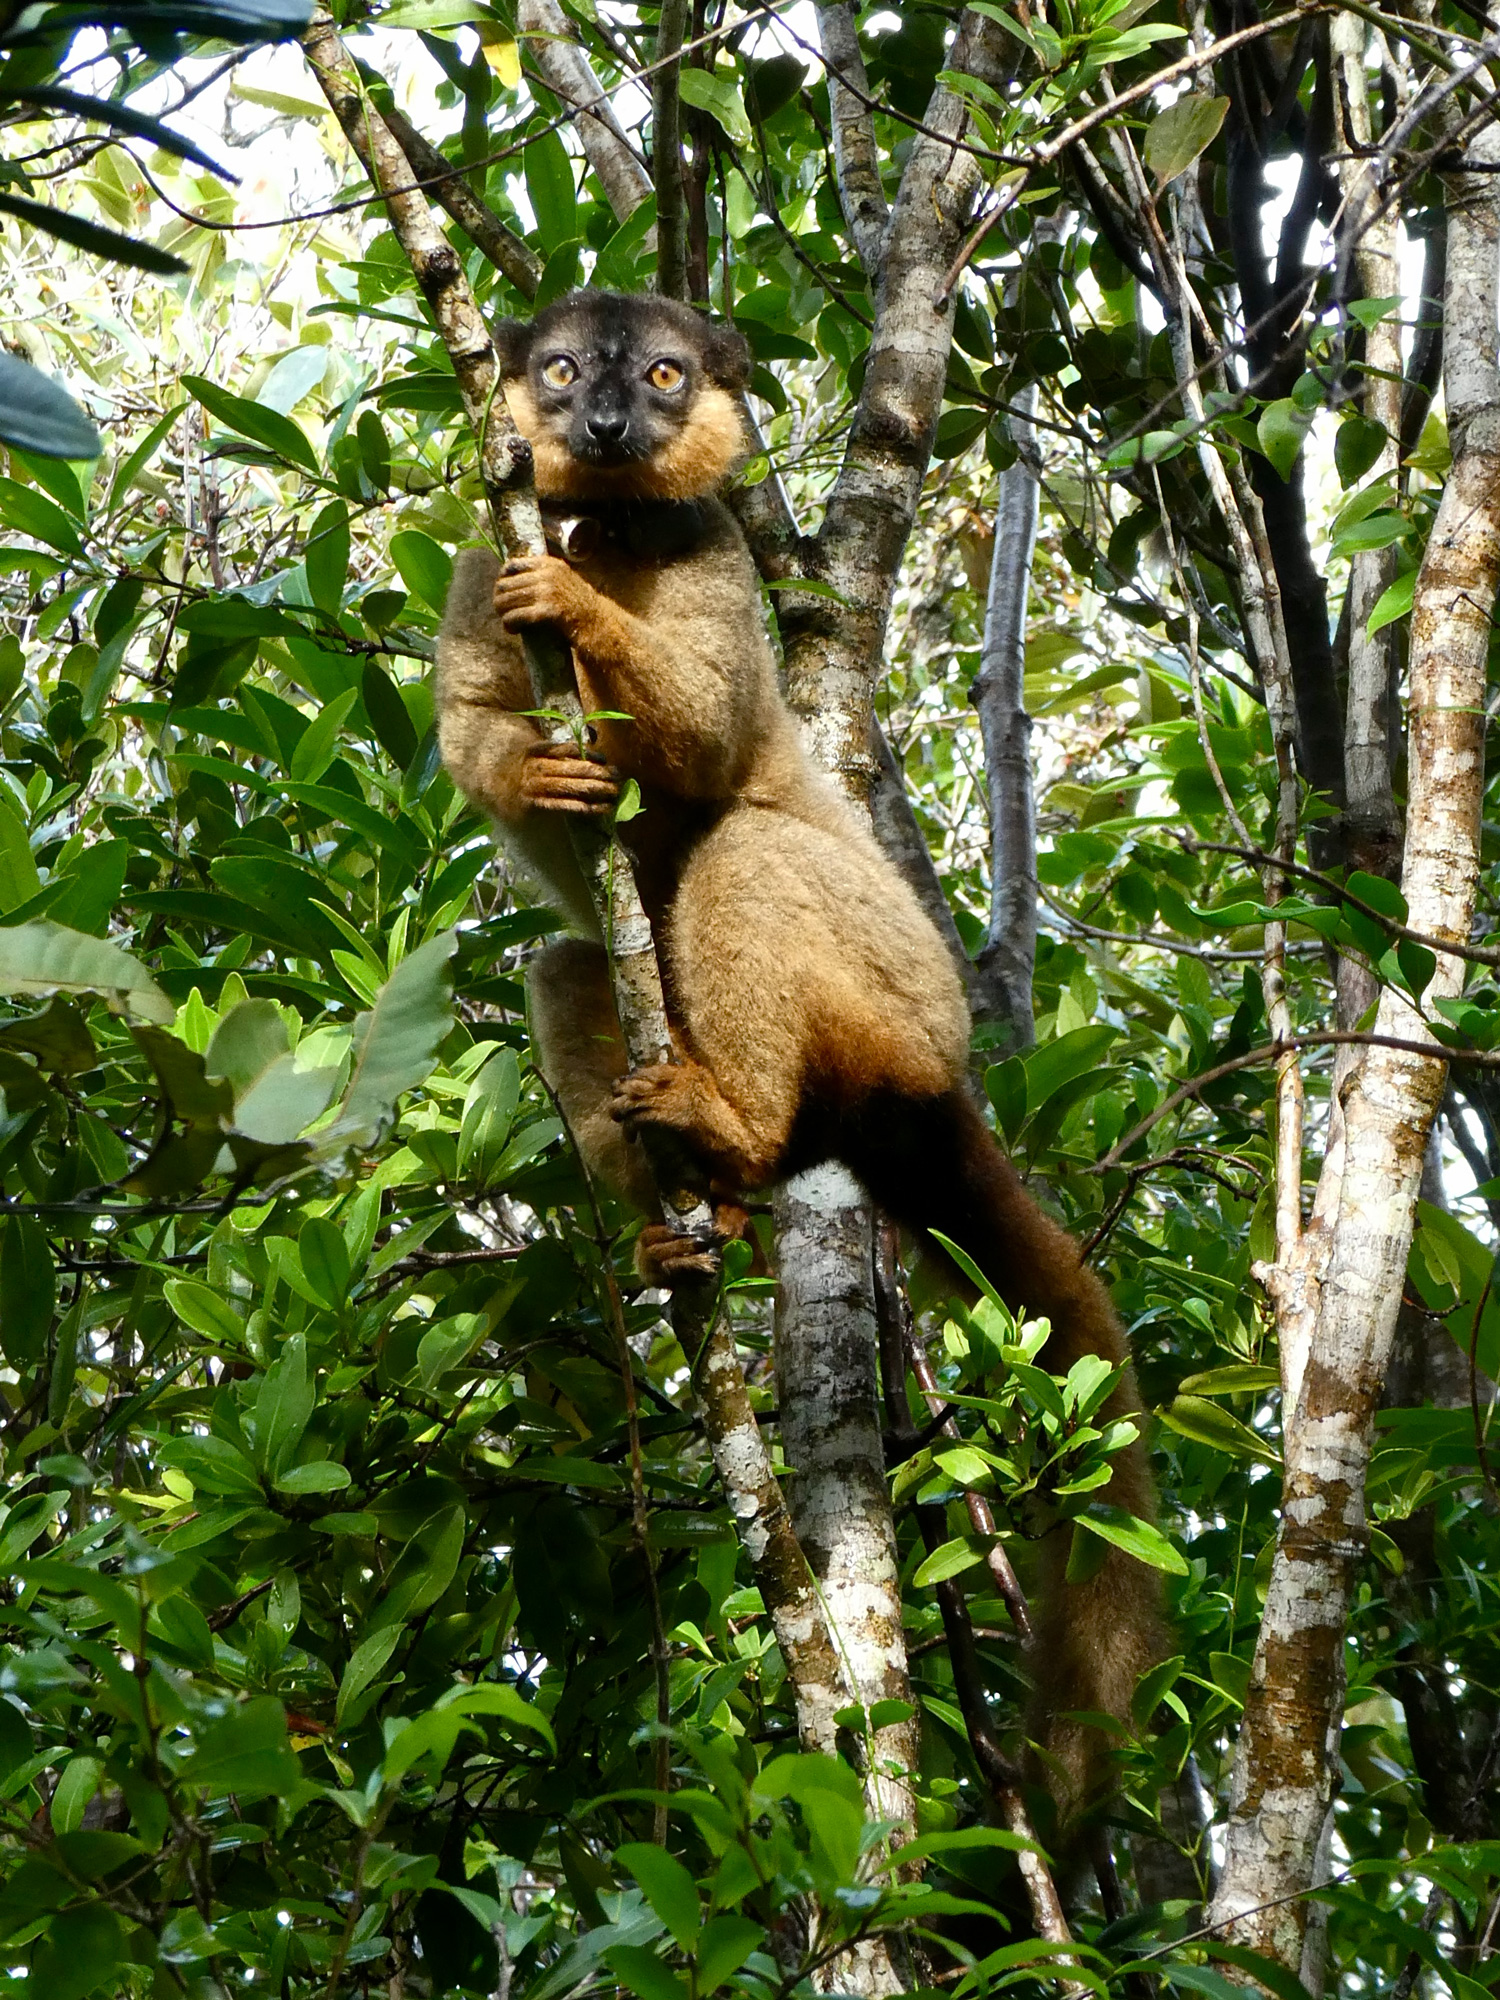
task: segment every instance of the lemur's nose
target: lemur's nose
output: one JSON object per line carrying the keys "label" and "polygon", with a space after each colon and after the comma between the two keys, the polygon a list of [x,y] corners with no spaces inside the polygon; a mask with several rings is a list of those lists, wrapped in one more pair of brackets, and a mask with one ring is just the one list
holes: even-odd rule
{"label": "lemur's nose", "polygon": [[628,417],[623,411],[591,412],[586,421],[586,427],[591,438],[599,444],[611,445],[618,444],[624,437],[628,424]]}

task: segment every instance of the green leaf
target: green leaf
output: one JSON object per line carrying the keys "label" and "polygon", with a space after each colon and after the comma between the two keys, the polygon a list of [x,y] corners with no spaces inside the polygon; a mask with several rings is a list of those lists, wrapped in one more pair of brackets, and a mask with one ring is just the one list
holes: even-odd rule
{"label": "green leaf", "polygon": [[715,1991],[743,1966],[751,1953],[763,1947],[765,1932],[762,1926],[745,1917],[727,1913],[710,1918],[699,1933],[695,1947],[696,1976],[695,1989],[701,2000]]}
{"label": "green leaf", "polygon": [[460,1177],[472,1172],[481,1185],[489,1184],[505,1151],[520,1099],[520,1071],[515,1052],[504,1048],[489,1059],[471,1085],[466,1096],[458,1144],[457,1161]]}
{"label": "green leaf", "polygon": [[313,785],[321,778],[337,753],[341,731],[346,717],[357,697],[357,690],[348,689],[326,704],[300,737],[291,757],[289,774],[294,781]]}
{"label": "green leaf", "polygon": [[1335,465],[1345,491],[1355,486],[1377,463],[1388,442],[1388,435],[1383,425],[1354,411],[1344,417],[1335,434],[1334,447]]}
{"label": "green leaf", "polygon": [[264,1695],[232,1709],[230,1713],[204,1731],[193,1754],[180,1766],[181,1781],[216,1794],[233,1793],[251,1795],[278,1794],[293,1790],[301,1780],[300,1768],[287,1742],[286,1717],[281,1702]]}
{"label": "green leaf", "polygon": [[340,1681],[336,1705],[336,1718],[342,1722],[359,1698],[381,1673],[403,1636],[401,1627],[397,1624],[377,1632],[362,1642],[353,1652]]}
{"label": "green leaf", "polygon": [[7,1221],[0,1251],[0,1345],[8,1362],[22,1373],[41,1357],[52,1322],[56,1295],[56,1275],[51,1248],[39,1223],[24,1215],[14,1215]]}
{"label": "green leaf", "polygon": [[318,1460],[291,1467],[279,1474],[273,1482],[279,1491],[295,1495],[323,1493],[343,1490],[351,1484],[350,1474],[344,1466],[328,1460]]}
{"label": "green leaf", "polygon": [[1397,577],[1382,593],[1372,608],[1367,624],[1367,633],[1372,636],[1409,614],[1413,606],[1414,590],[1418,572],[1412,569]]}
{"label": "green leaf", "polygon": [[327,373],[331,354],[330,347],[320,345],[295,347],[278,357],[253,399],[258,405],[285,415],[322,383]]}
{"label": "green leaf", "polygon": [[76,526],[65,511],[44,494],[9,477],[0,477],[0,514],[10,529],[30,536],[66,554],[81,556],[82,546]]}
{"label": "green leaf", "polygon": [[169,1025],[175,1018],[175,1008],[150,974],[119,946],[42,918],[0,930],[0,991],[41,994],[97,992],[109,996],[118,1009],[127,1008],[148,1021]]}
{"label": "green leaf", "polygon": [[225,1297],[211,1287],[195,1279],[171,1278],[163,1286],[167,1302],[179,1320],[219,1345],[237,1348],[244,1346],[245,1324]]}
{"label": "green leaf", "polygon": [[1069,1032],[1037,1047],[1025,1056],[1027,1111],[1033,1114],[1055,1094],[1096,1065],[1099,1059],[1119,1037],[1120,1030],[1105,1024],[1092,1024]]}
{"label": "green leaf", "polygon": [[616,1859],[636,1877],[651,1907],[684,1951],[690,1951],[698,1933],[702,1914],[696,1884],[684,1864],[662,1847],[647,1843],[626,1843],[616,1850]]}
{"label": "green leaf", "polygon": [[37,1951],[24,1989],[30,2000],[77,2000],[101,1986],[120,1991],[119,1977],[124,1941],[119,1919],[106,1904],[94,1900],[53,1917]]}
{"label": "green leaf", "polygon": [[983,1561],[985,1557],[985,1545],[972,1537],[959,1537],[946,1542],[927,1556],[914,1574],[912,1581],[915,1587],[924,1587],[951,1578]]}
{"label": "green leaf", "polygon": [[97,459],[102,449],[99,436],[80,408],[50,377],[0,348],[0,441],[54,460]]}
{"label": "green leaf", "polygon": [[1178,1434],[1230,1455],[1272,1466],[1280,1465],[1279,1454],[1253,1430],[1230,1412],[1200,1396],[1179,1394],[1170,1405],[1159,1411],[1161,1421]]}
{"label": "green leaf", "polygon": [[433,1516],[407,1546],[387,1577],[385,1592],[369,1621],[375,1629],[402,1622],[429,1608],[444,1594],[453,1578],[461,1556],[467,1523],[463,1508],[455,1505]]}
{"label": "green leaf", "polygon": [[1194,92],[1180,97],[1156,117],[1146,131],[1144,150],[1146,163],[1157,178],[1158,187],[1163,187],[1186,171],[1218,135],[1229,107],[1229,98]]}
{"label": "green leaf", "polygon": [[0,191],[0,213],[9,213],[32,229],[40,230],[72,246],[118,263],[161,275],[175,275],[191,268],[182,258],[95,223],[73,212]]}
{"label": "green leaf", "polygon": [[350,1144],[374,1145],[393,1120],[398,1099],[429,1075],[451,1023],[451,963],[458,939],[450,931],[424,945],[404,959],[379,993],[374,1008],[356,1019],[353,1034],[355,1068],[338,1118],[329,1130],[319,1135],[319,1148],[329,1152]]}
{"label": "green leaf", "polygon": [[310,595],[319,608],[336,617],[341,609],[344,586],[349,566],[351,546],[348,509],[342,501],[336,500],[326,504],[316,517],[306,543],[304,561]]}
{"label": "green leaf", "polygon": [[185,375],[180,380],[199,403],[228,428],[264,446],[278,457],[316,476],[319,469],[316,456],[305,434],[292,419],[253,401],[241,398],[199,376]]}
{"label": "green leaf", "polygon": [[280,1357],[267,1371],[257,1395],[254,1411],[257,1462],[274,1480],[299,1443],[315,1405],[315,1391],[308,1377],[306,1343],[299,1334],[287,1339]]}
{"label": "green leaf", "polygon": [[53,1832],[66,1835],[81,1825],[86,1806],[98,1790],[104,1767],[99,1759],[84,1755],[79,1755],[70,1759],[58,1780],[51,1802],[50,1815]]}
{"label": "green leaf", "polygon": [[108,506],[111,511],[119,504],[156,453],[185,408],[183,403],[174,403],[121,464],[112,479]]}
{"label": "green leaf", "polygon": [[1160,1530],[1119,1508],[1096,1503],[1074,1517],[1076,1525],[1151,1567],[1176,1575],[1188,1575],[1187,1560]]}
{"label": "green leaf", "polygon": [[372,659],[364,666],[361,683],[361,695],[376,736],[391,758],[404,770],[410,765],[418,747],[416,733],[406,706],[389,675]]}
{"label": "green leaf", "polygon": [[1259,1364],[1230,1364],[1222,1367],[1188,1376],[1179,1384],[1179,1392],[1201,1397],[1224,1394],[1257,1393],[1279,1388],[1280,1374],[1275,1368]]}
{"label": "green leaf", "polygon": [[1312,422],[1311,416],[1300,409],[1292,399],[1284,398],[1268,404],[1262,411],[1256,428],[1261,451],[1285,483],[1289,479]]}
{"label": "green leaf", "polygon": [[1039,1852],[1036,1842],[1022,1835],[998,1828],[975,1826],[964,1829],[924,1835],[892,1851],[879,1870],[883,1873],[902,1872],[911,1864],[944,1854],[998,1850],[1010,1852]]}
{"label": "green leaf", "polygon": [[302,1270],[318,1302],[334,1312],[339,1312],[347,1301],[351,1275],[348,1251],[341,1231],[325,1217],[311,1217],[303,1222],[298,1241]]}
{"label": "green leaf", "polygon": [[604,1960],[622,1983],[641,2000],[689,2000],[690,1989],[686,1980],[671,1971],[654,1951],[642,1946],[629,1946],[616,1944],[603,1951]]}
{"label": "green leaf", "polygon": [[573,163],[557,132],[549,131],[527,145],[522,156],[528,196],[537,219],[537,226],[544,253],[549,253],[578,235],[576,194]]}
{"label": "green leaf", "polygon": [[748,147],[753,143],[753,133],[737,82],[727,75],[685,66],[679,71],[678,82],[679,94],[684,102],[709,114],[736,145]]}
{"label": "green leaf", "polygon": [[428,535],[415,529],[406,529],[392,536],[390,544],[391,559],[407,588],[438,614],[442,614],[452,574],[452,560],[444,549]]}

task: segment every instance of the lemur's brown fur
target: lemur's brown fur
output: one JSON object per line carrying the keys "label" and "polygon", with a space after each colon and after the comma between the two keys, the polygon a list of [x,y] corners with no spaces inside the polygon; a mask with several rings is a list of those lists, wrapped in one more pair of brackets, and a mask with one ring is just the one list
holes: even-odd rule
{"label": "lemur's brown fur", "polygon": [[[682,1135],[721,1201],[832,1156],[847,1162],[886,1209],[913,1228],[937,1227],[967,1249],[1011,1306],[1052,1320],[1045,1364],[1062,1372],[1083,1352],[1124,1363],[1128,1345],[1104,1289],[1069,1236],[1032,1202],[964,1088],[970,1025],[962,987],[945,945],[865,824],[809,759],[780,693],[748,549],[715,491],[745,446],[737,399],[749,373],[743,342],[669,301],[580,291],[500,334],[507,401],[533,447],[543,509],[592,515],[597,546],[570,562],[550,554],[501,565],[486,548],[459,556],[438,649],[442,754],[460,789],[491,813],[513,858],[579,934],[537,958],[529,980],[539,1059],[595,1172],[648,1215],[655,1203],[634,1134],[653,1122]],[[1104,1737],[1065,1712],[1096,1709],[1126,1719],[1138,1674],[1161,1652],[1156,1574],[1115,1550],[1090,1582],[1065,1585],[1068,1530],[1043,1538],[1050,1575],[1035,1652],[1049,1718],[1043,1739],[1067,1810],[1096,1785]],[[622,828],[661,949],[679,1060],[629,1074],[594,917],[566,835],[567,815],[607,813],[624,777],[636,779],[645,810]],[[584,711],[625,713],[629,721],[600,721],[587,754],[544,743],[515,632],[536,623],[560,628],[571,644]],[[704,1266],[704,1249],[655,1223],[642,1234],[642,1275],[666,1283]],[[1148,1517],[1154,1504],[1143,1446],[1118,1458],[1107,1500]],[[1129,1374],[1107,1408],[1113,1418],[1139,1409]]]}

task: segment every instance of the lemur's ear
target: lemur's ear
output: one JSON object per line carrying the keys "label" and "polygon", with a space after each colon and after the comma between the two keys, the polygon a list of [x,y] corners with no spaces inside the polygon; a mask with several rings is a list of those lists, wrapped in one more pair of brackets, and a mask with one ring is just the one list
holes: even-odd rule
{"label": "lemur's ear", "polygon": [[752,361],[749,347],[744,337],[730,326],[711,326],[706,334],[703,350],[704,367],[711,380],[727,390],[738,393],[748,387],[752,371]]}
{"label": "lemur's ear", "polygon": [[525,321],[507,320],[495,324],[492,329],[502,373],[509,378],[525,374],[528,365],[533,335],[533,323]]}

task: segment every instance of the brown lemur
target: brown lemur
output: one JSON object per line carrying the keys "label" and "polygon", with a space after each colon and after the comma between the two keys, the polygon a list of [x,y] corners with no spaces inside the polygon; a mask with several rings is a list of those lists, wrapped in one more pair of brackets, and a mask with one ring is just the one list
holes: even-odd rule
{"label": "brown lemur", "polygon": [[[780,692],[750,553],[717,490],[747,447],[740,398],[750,373],[741,336],[669,300],[581,290],[496,333],[507,402],[532,447],[544,518],[581,517],[590,533],[569,532],[572,560],[550,553],[504,564],[483,547],[460,553],[438,646],[440,745],[456,784],[492,815],[513,861],[578,934],[535,959],[529,985],[539,1060],[595,1173],[645,1214],[659,1213],[635,1136],[647,1125],[669,1128],[699,1162],[710,1194],[723,1205],[824,1159],[844,1161],[888,1212],[918,1232],[934,1226],[966,1249],[1012,1308],[1051,1319],[1045,1364],[1061,1373],[1084,1352],[1124,1365],[1128,1344],[1105,1291],[1071,1238],[1030,1199],[964,1086],[971,1029],[962,985],[945,945],[865,823],[810,760]],[[1067,1530],[1042,1538],[1050,1574],[1036,1648],[1056,1790],[1069,1808],[1095,1787],[1105,1737],[1065,1712],[1093,1710],[1126,1719],[1138,1675],[1161,1652],[1157,1573],[1116,1550],[1089,1580],[1066,1585]],[[629,1074],[598,930],[566,830],[569,814],[608,815],[625,777],[636,780],[644,810],[621,827],[658,944],[678,1060]],[[586,750],[544,741],[516,633],[535,624],[559,628],[570,643],[584,713],[603,715]],[[643,1277],[667,1285],[705,1267],[705,1247],[655,1221],[643,1228],[637,1258]],[[1118,1458],[1107,1500],[1148,1517],[1154,1505],[1143,1445]],[[1138,1411],[1128,1369],[1108,1416]]]}

